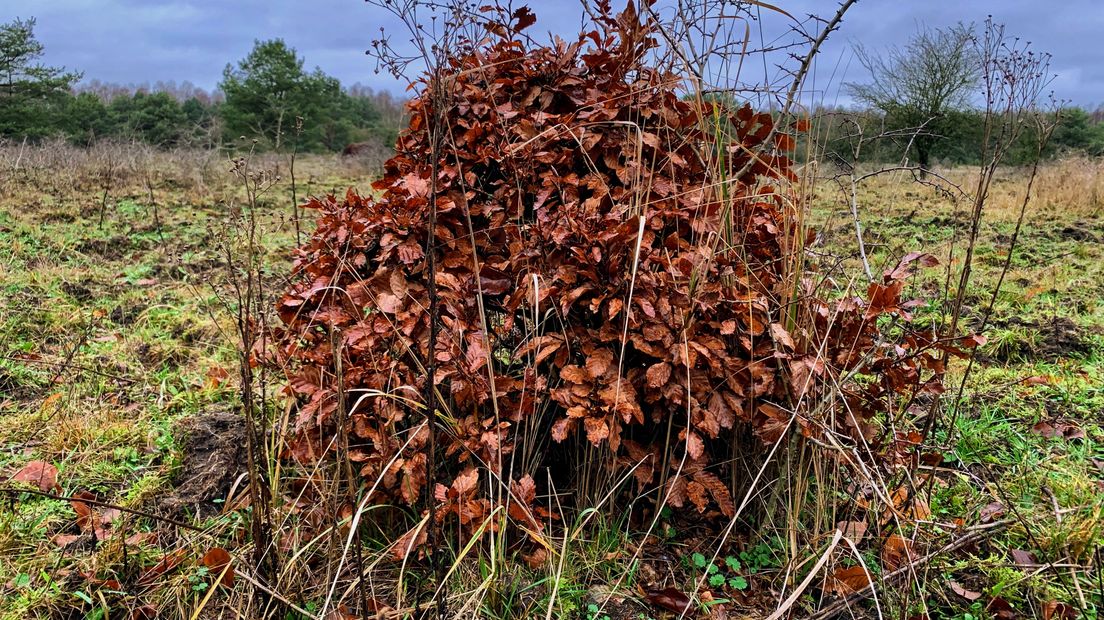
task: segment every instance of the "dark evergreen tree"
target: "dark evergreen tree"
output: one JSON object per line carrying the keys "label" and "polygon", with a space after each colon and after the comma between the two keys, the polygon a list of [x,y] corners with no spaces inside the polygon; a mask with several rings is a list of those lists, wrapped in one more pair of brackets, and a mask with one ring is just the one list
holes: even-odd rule
{"label": "dark evergreen tree", "polygon": [[17,20],[0,25],[0,137],[39,139],[56,133],[73,84],[82,77],[79,73],[67,71],[60,67],[49,67],[38,62],[45,48],[34,36],[35,19]]}

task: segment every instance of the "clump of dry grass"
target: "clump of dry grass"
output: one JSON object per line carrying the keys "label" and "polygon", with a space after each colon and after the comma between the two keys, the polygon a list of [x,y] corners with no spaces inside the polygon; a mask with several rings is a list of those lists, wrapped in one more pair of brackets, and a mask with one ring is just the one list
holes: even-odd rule
{"label": "clump of dry grass", "polygon": [[1036,192],[1038,213],[1057,211],[1065,213],[1076,213],[1093,217],[1099,216],[1104,208],[1104,158],[1094,158],[1081,155],[1075,155],[1058,158],[1041,166],[1036,183],[1037,188]]}
{"label": "clump of dry grass", "polygon": [[[109,201],[114,194],[134,190],[146,191],[149,186],[186,192],[198,201],[241,189],[232,170],[233,150],[177,149],[161,149],[137,142],[101,141],[90,147],[78,147],[59,139],[35,144],[0,142],[0,187],[34,187],[46,194],[56,197],[68,196],[72,191],[106,192]],[[298,153],[294,162],[299,195],[331,191],[337,187],[336,179],[363,179],[367,182],[379,173],[379,163],[375,157],[348,157],[335,154],[306,154]],[[264,152],[250,155],[258,168],[271,171],[285,185],[290,184],[291,154]]]}

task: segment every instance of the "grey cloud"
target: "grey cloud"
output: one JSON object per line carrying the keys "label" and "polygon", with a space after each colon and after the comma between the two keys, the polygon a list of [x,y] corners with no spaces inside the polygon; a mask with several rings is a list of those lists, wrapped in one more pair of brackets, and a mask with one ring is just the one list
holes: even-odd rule
{"label": "grey cloud", "polygon": [[[399,91],[402,87],[388,76],[375,74],[373,62],[364,53],[383,25],[400,44],[408,37],[389,14],[360,0],[6,0],[0,3],[0,20],[7,21],[16,16],[39,18],[37,32],[47,49],[46,62],[84,71],[86,78],[117,82],[189,81],[209,89],[216,85],[226,64],[245,56],[256,39],[282,37],[302,54],[308,67],[319,66],[345,83],[360,82],[373,87]],[[840,100],[839,87],[845,81],[862,81],[862,70],[853,59],[853,44],[860,43],[876,49],[902,44],[920,23],[940,27],[960,21],[980,23],[990,14],[1007,24],[1009,32],[1032,42],[1035,49],[1052,52],[1056,95],[1086,106],[1104,102],[1104,47],[1096,44],[1104,31],[1104,5],[1095,0],[1067,0],[1043,4],[1035,0],[859,0],[824,49],[811,84],[829,103]],[[567,34],[577,27],[582,12],[574,0],[531,0],[541,30]],[[795,16],[834,11],[836,4],[823,0],[778,1]],[[768,11],[763,16],[764,39],[785,36],[789,23]]]}

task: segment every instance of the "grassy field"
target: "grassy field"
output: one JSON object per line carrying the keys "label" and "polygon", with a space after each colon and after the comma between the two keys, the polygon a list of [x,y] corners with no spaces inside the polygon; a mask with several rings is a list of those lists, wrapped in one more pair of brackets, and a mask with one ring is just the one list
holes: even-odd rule
{"label": "grassy field", "polygon": [[[131,609],[159,610],[162,617],[234,617],[252,580],[246,560],[235,564],[237,579],[230,595],[212,586],[223,565],[201,559],[213,547],[236,553],[245,545],[248,507],[242,503],[242,431],[235,421],[237,364],[228,291],[232,276],[226,258],[240,242],[245,189],[225,160],[203,156],[150,154],[113,177],[95,172],[98,165],[70,152],[62,164],[41,158],[5,168],[0,187],[0,469],[5,494],[0,501],[0,617],[125,618]],[[918,573],[888,588],[879,606],[845,611],[844,616],[916,617],[922,606],[931,619],[1004,617],[1095,618],[1104,605],[1101,562],[1104,522],[1104,165],[1079,158],[1044,167],[953,428],[938,435],[942,464],[928,469],[931,493],[919,538],[934,551],[962,531],[980,533],[972,544],[938,554]],[[666,618],[641,595],[644,580],[683,588],[697,570],[725,575],[719,588],[734,602],[728,617],[755,617],[778,602],[781,581],[811,555],[786,558],[775,532],[746,533],[713,569],[698,549],[674,548],[669,557],[629,565],[622,553],[634,535],[612,527],[586,538],[561,586],[557,618]],[[909,251],[931,251],[946,265],[960,265],[965,205],[908,177],[885,176],[861,186],[858,200],[875,274]],[[1027,176],[1020,170],[1005,170],[994,189],[974,258],[967,321],[978,322],[1004,266]],[[281,292],[296,239],[287,162],[256,161],[273,175],[273,184],[259,199],[257,214],[271,296]],[[843,260],[823,263],[844,278],[857,273],[857,244],[844,193],[827,180],[819,184],[812,218],[821,235],[816,249]],[[296,168],[297,196],[368,185],[370,173],[332,157],[301,160]],[[324,574],[311,576],[306,554],[293,553],[281,591],[295,600],[288,617],[306,617],[326,598]],[[524,617],[544,612],[548,584],[540,569],[515,574],[504,605]],[[947,289],[943,266],[918,275],[911,292],[936,301]],[[177,525],[108,507],[14,491],[38,488],[48,494],[89,499],[175,520]],[[20,482],[35,461],[56,467],[56,485]],[[617,581],[617,604],[599,612],[594,603]],[[483,566],[471,566],[454,576],[458,583],[478,581]],[[956,168],[946,174],[967,184],[973,171]],[[953,395],[964,365],[950,372]],[[380,565],[381,582],[396,568]]]}
{"label": "grassy field", "polygon": [[[1097,617],[1104,602],[1099,555],[1104,536],[1104,244],[1104,207],[1099,163],[1080,159],[1048,164],[1041,170],[1010,260],[1008,248],[1015,232],[1027,182],[1027,170],[1002,170],[992,190],[973,260],[974,278],[967,294],[966,325],[978,330],[1007,260],[1008,266],[972,372],[965,386],[954,430],[936,433],[944,463],[934,469],[929,502],[934,533],[949,528],[983,528],[1003,520],[1009,525],[981,543],[938,556],[918,582],[932,618],[1045,617]],[[939,304],[943,291],[949,291],[947,267],[958,270],[964,255],[964,207],[950,195],[933,190],[908,176],[882,177],[858,193],[868,252],[876,274],[907,252],[926,251],[940,258],[941,266],[926,270],[915,283],[915,294]],[[850,212],[843,206],[816,210],[817,226],[824,231],[824,245],[841,250],[856,273],[858,248]],[[976,170],[948,170],[947,176],[964,188],[976,180]],[[951,396],[960,385],[965,363],[952,367],[947,384]],[[838,192],[828,190],[821,195],[827,205]]]}

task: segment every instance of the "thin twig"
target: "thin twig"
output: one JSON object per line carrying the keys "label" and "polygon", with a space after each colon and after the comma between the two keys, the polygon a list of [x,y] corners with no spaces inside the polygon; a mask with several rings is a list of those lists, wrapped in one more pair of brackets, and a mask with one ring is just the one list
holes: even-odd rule
{"label": "thin twig", "polygon": [[204,529],[178,520],[123,506],[89,498],[67,496],[34,489],[23,489],[8,487],[0,487],[0,493],[8,495],[30,494],[61,501],[79,502],[104,508],[113,509],[158,521],[167,523],[196,532],[206,532]]}

